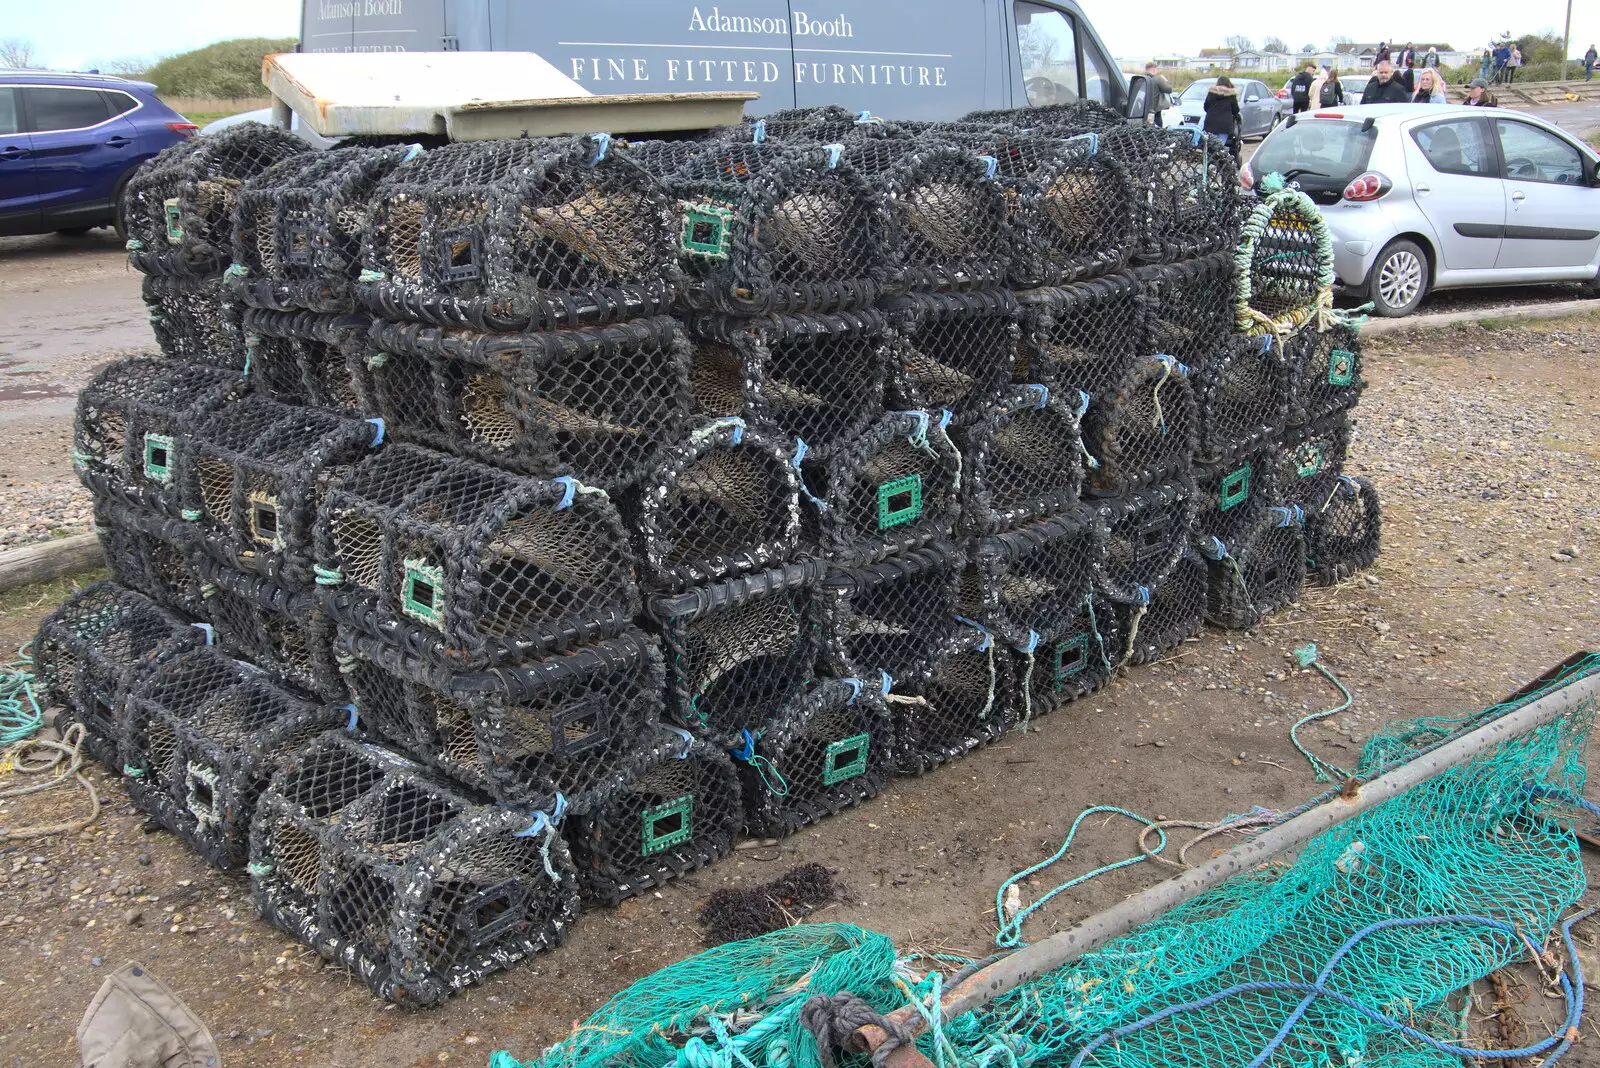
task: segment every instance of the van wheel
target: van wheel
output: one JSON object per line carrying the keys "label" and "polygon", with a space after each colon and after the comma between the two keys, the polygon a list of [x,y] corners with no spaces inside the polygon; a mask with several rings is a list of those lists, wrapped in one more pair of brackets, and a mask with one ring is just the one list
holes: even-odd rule
{"label": "van wheel", "polygon": [[1420,303],[1427,292],[1429,268],[1426,254],[1415,242],[1405,239],[1397,239],[1384,248],[1373,264],[1366,281],[1366,289],[1376,314],[1387,317],[1401,317],[1410,314]]}

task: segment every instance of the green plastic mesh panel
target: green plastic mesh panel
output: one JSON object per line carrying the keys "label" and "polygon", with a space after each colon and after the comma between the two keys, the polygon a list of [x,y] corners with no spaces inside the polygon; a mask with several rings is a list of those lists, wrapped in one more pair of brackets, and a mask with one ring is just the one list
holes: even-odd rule
{"label": "green plastic mesh panel", "polygon": [[839,673],[870,681],[885,673],[903,689],[914,693],[925,687],[953,642],[967,627],[956,618],[959,587],[966,560],[965,552],[952,542],[935,542],[921,549],[894,556],[881,563],[854,568],[831,568],[823,585],[824,635],[830,655],[839,659]]}
{"label": "green plastic mesh panel", "polygon": [[212,865],[233,870],[245,864],[250,826],[259,794],[273,774],[315,737],[342,724],[346,715],[336,706],[315,704],[273,684],[260,670],[211,646],[183,650],[146,672],[128,695],[121,718],[120,753],[130,799],[167,829],[180,836]]}
{"label": "green plastic mesh panel", "polygon": [[1338,488],[1327,498],[1319,511],[1307,513],[1305,521],[1308,572],[1317,585],[1333,585],[1372,565],[1379,554],[1381,538],[1381,514],[1379,498],[1373,484],[1366,479],[1343,476]]}
{"label": "green plastic mesh panel", "polygon": [[1270,337],[1250,338],[1239,336],[1230,340],[1215,356],[1190,372],[1199,412],[1196,461],[1215,463],[1234,458],[1257,443],[1282,440],[1290,402],[1290,360],[1286,358],[1284,347]]}
{"label": "green plastic mesh panel", "polygon": [[1133,273],[1146,299],[1147,310],[1140,351],[1172,355],[1199,373],[1226,350],[1234,333],[1233,301],[1235,268],[1231,253],[1223,251],[1185,262],[1169,263],[1139,268]]}
{"label": "green plastic mesh panel", "polygon": [[363,315],[320,315],[309,312],[279,312],[251,308],[244,310],[241,327],[249,360],[249,375],[257,390],[278,401],[328,409],[353,418],[377,413],[368,407],[371,390],[364,361],[370,319]]}
{"label": "green plastic mesh panel", "polygon": [[102,581],[86,587],[64,602],[42,621],[31,646],[35,685],[42,706],[53,703],[61,707],[56,726],[61,734],[74,722],[85,727],[84,749],[116,773],[122,771],[118,754],[121,702],[136,678],[164,655],[205,643],[205,632],[140,594],[113,581]]}
{"label": "green plastic mesh panel", "polygon": [[1197,467],[1194,472],[1194,480],[1200,495],[1200,506],[1195,531],[1202,540],[1216,538],[1230,544],[1262,522],[1270,508],[1280,504],[1276,483],[1279,472],[1280,449],[1271,444],[1262,444],[1242,452],[1234,459],[1221,463]]}
{"label": "green plastic mesh panel", "polygon": [[891,393],[896,404],[907,409],[950,410],[957,425],[969,424],[1004,393],[1012,380],[1012,366],[1017,354],[1020,310],[1014,296],[1006,289],[944,294],[918,294],[884,300],[880,305],[897,327]]}
{"label": "green plastic mesh panel", "polygon": [[1312,423],[1355,406],[1367,383],[1362,374],[1362,343],[1358,327],[1347,323],[1339,323],[1324,331],[1317,331],[1314,325],[1308,325],[1292,338],[1287,348],[1291,378],[1289,420],[1296,424]]}
{"label": "green plastic mesh panel", "polygon": [[739,776],[726,752],[682,733],[664,729],[646,736],[624,778],[585,812],[569,817],[561,830],[570,847],[578,875],[580,892],[586,900],[613,905],[728,855],[743,821]]}
{"label": "green plastic mesh panel", "polygon": [[[1224,548],[1224,556],[1211,562],[1206,618],[1215,625],[1244,630],[1255,626],[1266,616],[1298,600],[1306,577],[1305,532],[1298,511],[1275,507],[1261,524]],[[1215,557],[1217,544],[1201,544],[1202,551]]]}
{"label": "green plastic mesh panel", "polygon": [[112,579],[191,619],[210,619],[204,580],[196,566],[193,525],[153,512],[131,506],[115,500],[103,499],[95,501],[94,514],[95,527]]}
{"label": "green plastic mesh panel", "polygon": [[1031,651],[1011,651],[1020,719],[1046,715],[1065,703],[1093,693],[1109,682],[1123,658],[1124,640],[1118,625],[1117,605],[1097,595],[1088,596],[1075,612],[1051,634],[1041,635]]}
{"label": "green plastic mesh panel", "polygon": [[1166,579],[1192,540],[1199,501],[1194,484],[1186,479],[1137,492],[1124,499],[1106,501],[1100,505],[1101,518],[1109,531],[1106,554],[1095,576],[1096,588],[1109,598],[1129,603],[1141,602],[1149,591]]}
{"label": "green plastic mesh panel", "polygon": [[470,668],[532,655],[619,633],[638,611],[639,601],[627,539],[616,511],[606,494],[570,479],[534,480],[403,444],[389,445],[354,466],[324,497],[315,530],[319,589],[329,612],[345,624],[385,638],[451,667]]}
{"label": "green plastic mesh panel", "polygon": [[568,850],[543,812],[477,804],[453,785],[398,754],[336,731],[325,734],[284,768],[261,797],[251,831],[250,868],[255,902],[265,920],[352,971],[380,997],[407,1005],[434,1005],[464,987],[564,940],[578,907],[577,881]]}
{"label": "green plastic mesh panel", "polygon": [[1032,520],[1056,514],[1077,502],[1084,475],[1084,448],[1080,424],[1088,397],[1079,391],[1067,397],[1040,383],[1016,387],[978,421],[953,434],[962,455],[962,523],[968,533],[985,534],[1007,530]]}
{"label": "green plastic mesh panel", "polygon": [[234,304],[223,281],[214,277],[160,276],[153,275],[143,278],[141,294],[158,347],[163,355],[175,360],[235,370],[244,370],[248,356],[239,324],[240,309]]}
{"label": "green plastic mesh panel", "polygon": [[1144,346],[1146,302],[1138,276],[1129,272],[1070,286],[1037,290],[1019,295],[1022,308],[1021,346],[1012,371],[1014,381],[1043,383],[1058,391],[1081,390],[1094,398],[1116,388],[1139,357],[1166,350]]}
{"label": "green plastic mesh panel", "polygon": [[1083,443],[1095,461],[1087,464],[1086,491],[1099,495],[1120,496],[1144,486],[1186,474],[1191,467],[1198,437],[1199,412],[1187,367],[1170,357],[1146,357],[1136,360],[1117,383],[1094,398],[1083,418]]}
{"label": "green plastic mesh panel", "polygon": [[1004,735],[1016,719],[1016,703],[1011,658],[982,627],[967,626],[944,646],[934,671],[923,686],[897,684],[885,697],[894,716],[895,772],[918,775]]}
{"label": "green plastic mesh panel", "polygon": [[202,581],[207,614],[214,627],[214,643],[231,654],[256,665],[278,684],[338,705],[350,699],[335,649],[335,623],[318,603],[311,589],[289,589],[261,575],[238,571],[200,552],[190,555],[196,574]]}
{"label": "green plastic mesh panel", "polygon": [[1318,513],[1325,507],[1341,484],[1353,428],[1347,412],[1340,412],[1313,424],[1291,429],[1278,458],[1277,490],[1284,504],[1299,506],[1309,514]]}
{"label": "green plastic mesh panel", "polygon": [[1114,627],[1123,648],[1127,664],[1136,665],[1155,661],[1201,631],[1205,621],[1208,602],[1209,573],[1205,559],[1192,550],[1184,553],[1171,573],[1151,590],[1148,605],[1116,603]]}

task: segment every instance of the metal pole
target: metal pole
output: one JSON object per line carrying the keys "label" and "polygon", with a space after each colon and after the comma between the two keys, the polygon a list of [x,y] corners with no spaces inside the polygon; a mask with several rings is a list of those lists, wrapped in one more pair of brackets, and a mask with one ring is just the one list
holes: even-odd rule
{"label": "metal pole", "polygon": [[[1003,994],[1088,953],[1284,851],[1302,846],[1315,836],[1529,731],[1551,722],[1600,695],[1600,672],[1595,672],[1532,701],[1363,784],[1351,779],[1337,797],[1267,830],[1210,861],[1157,884],[1065,930],[996,961],[947,989],[941,1001],[941,1019],[949,1020],[973,1011]],[[848,1046],[858,1052],[874,1051],[890,1037],[884,1029],[870,1025],[853,1032]],[[893,1049],[884,1068],[912,1068],[928,1062],[909,1042]],[[926,1022],[913,1006],[905,1006],[887,1017],[918,1034]]]}
{"label": "metal pole", "polygon": [[1567,77],[1567,66],[1570,55],[1570,27],[1572,7],[1572,0],[1567,0],[1566,11],[1566,17],[1563,40],[1563,56],[1561,76],[1560,80],[1565,81]]}

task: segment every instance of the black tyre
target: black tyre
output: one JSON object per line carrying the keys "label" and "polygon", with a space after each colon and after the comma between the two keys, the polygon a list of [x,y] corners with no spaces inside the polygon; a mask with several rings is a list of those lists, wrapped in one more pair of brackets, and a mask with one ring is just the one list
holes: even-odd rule
{"label": "black tyre", "polygon": [[1367,294],[1374,306],[1374,314],[1386,317],[1403,317],[1414,311],[1426,294],[1429,286],[1429,262],[1425,252],[1419,245],[1409,239],[1397,239],[1386,246],[1374,262],[1366,281]]}

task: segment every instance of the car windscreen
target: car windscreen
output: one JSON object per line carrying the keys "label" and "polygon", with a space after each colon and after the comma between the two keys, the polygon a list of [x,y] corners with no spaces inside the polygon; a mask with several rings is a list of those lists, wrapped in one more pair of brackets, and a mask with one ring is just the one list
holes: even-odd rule
{"label": "car windscreen", "polygon": [[1375,127],[1363,130],[1360,122],[1311,118],[1280,129],[1267,138],[1251,160],[1250,167],[1258,182],[1267,174],[1276,172],[1299,184],[1307,191],[1339,191],[1366,169],[1378,134]]}
{"label": "car windscreen", "polygon": [[1203,101],[1213,82],[1209,81],[1191,83],[1182,93],[1178,100],[1184,103],[1198,103]]}

